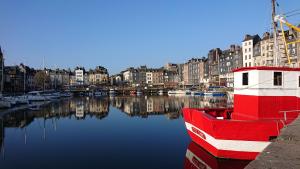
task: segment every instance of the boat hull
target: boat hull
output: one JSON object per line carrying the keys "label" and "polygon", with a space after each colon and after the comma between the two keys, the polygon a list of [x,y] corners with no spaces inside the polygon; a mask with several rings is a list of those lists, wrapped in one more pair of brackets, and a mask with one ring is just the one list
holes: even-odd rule
{"label": "boat hull", "polygon": [[[204,113],[202,109],[195,109],[183,108],[183,114],[185,123],[188,133],[192,139],[192,140],[205,149],[213,155],[219,158],[243,159],[248,160],[252,160],[270,144],[270,138],[276,137],[279,133],[284,124],[277,122],[273,120],[254,120],[250,121],[230,120],[223,120],[224,117],[218,115],[218,111],[226,111],[226,109],[218,109],[212,112],[217,117],[212,117],[211,115]],[[227,116],[224,113],[223,116]]]}

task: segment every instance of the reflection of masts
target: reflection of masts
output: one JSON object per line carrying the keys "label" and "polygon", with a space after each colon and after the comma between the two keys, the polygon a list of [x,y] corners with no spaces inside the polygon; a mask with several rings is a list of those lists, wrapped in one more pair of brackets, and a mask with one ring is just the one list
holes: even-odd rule
{"label": "reflection of masts", "polygon": [[45,82],[46,78],[45,80],[46,76],[45,65],[45,57],[43,57],[43,91],[45,91]]}
{"label": "reflection of masts", "polygon": [[46,121],[44,117],[43,131],[43,139],[46,140],[46,129],[45,125]]}
{"label": "reflection of masts", "polygon": [[55,132],[57,128],[56,119],[57,118],[52,118],[52,122],[54,129]]}
{"label": "reflection of masts", "polygon": [[[24,142],[25,146],[27,143],[27,127],[26,126],[28,125],[25,125],[24,130]],[[24,119],[26,123],[26,114],[24,110]]]}
{"label": "reflection of masts", "polygon": [[5,146],[4,141],[5,143],[4,138],[4,131],[5,133],[4,125],[4,121],[2,117],[1,118],[1,122],[2,120],[1,127],[2,136],[1,140],[2,138],[1,153],[4,160],[5,157]]}
{"label": "reflection of masts", "polygon": [[[4,57],[2,57],[1,59],[0,57],[1,61],[1,95],[3,93],[4,85]],[[1,48],[0,46],[0,55],[2,53]]]}

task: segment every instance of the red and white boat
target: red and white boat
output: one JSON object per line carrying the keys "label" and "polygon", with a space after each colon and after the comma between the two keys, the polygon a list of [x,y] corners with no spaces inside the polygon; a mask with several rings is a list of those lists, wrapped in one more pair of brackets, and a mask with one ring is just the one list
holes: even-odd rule
{"label": "red and white boat", "polygon": [[257,155],[261,152],[270,144],[272,139],[276,138],[279,135],[282,128],[290,123],[298,117],[300,106],[300,68],[272,67],[247,67],[234,70],[234,108],[218,108],[214,109],[208,108],[201,109],[187,108],[183,108],[183,114],[186,127],[191,138],[195,142],[213,155],[220,158],[247,159],[255,159]]}

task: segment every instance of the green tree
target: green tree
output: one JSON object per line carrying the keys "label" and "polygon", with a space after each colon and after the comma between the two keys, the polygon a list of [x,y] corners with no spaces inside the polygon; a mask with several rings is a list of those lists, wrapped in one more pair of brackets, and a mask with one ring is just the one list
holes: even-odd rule
{"label": "green tree", "polygon": [[35,74],[34,79],[34,83],[36,87],[36,88],[40,89],[44,89],[45,86],[45,89],[47,89],[50,83],[50,76],[49,76],[43,71],[39,71]]}

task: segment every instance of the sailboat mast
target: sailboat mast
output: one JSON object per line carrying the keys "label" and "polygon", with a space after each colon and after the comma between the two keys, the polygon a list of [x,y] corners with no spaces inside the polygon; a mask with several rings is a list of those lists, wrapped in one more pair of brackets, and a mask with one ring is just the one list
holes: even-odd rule
{"label": "sailboat mast", "polygon": [[26,66],[24,62],[24,77],[23,81],[24,79],[23,83],[24,87],[23,85],[24,94],[25,96],[26,90]]}
{"label": "sailboat mast", "polygon": [[1,95],[2,95],[4,87],[4,57],[0,46],[0,55],[1,59],[0,57],[1,61]]}
{"label": "sailboat mast", "polygon": [[275,6],[276,0],[271,0],[272,6],[272,18],[273,34],[273,38],[274,42],[273,47],[273,52],[274,64],[275,66],[279,66],[280,65],[279,60],[279,51],[277,37],[277,21],[276,23],[274,19],[276,15],[276,8]]}
{"label": "sailboat mast", "polygon": [[45,57],[43,57],[43,91],[45,91],[45,80],[46,76],[45,65]]}

